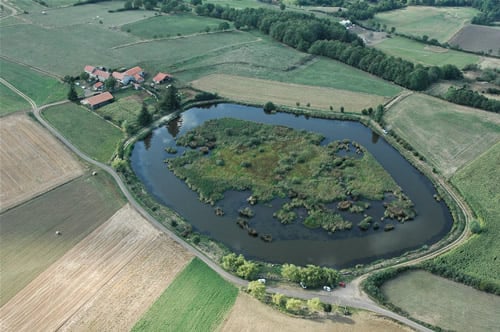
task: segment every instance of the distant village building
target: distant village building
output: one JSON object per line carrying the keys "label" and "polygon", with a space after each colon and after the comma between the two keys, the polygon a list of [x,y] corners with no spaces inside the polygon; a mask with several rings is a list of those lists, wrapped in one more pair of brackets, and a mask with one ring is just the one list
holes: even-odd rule
{"label": "distant village building", "polygon": [[156,84],[160,84],[164,83],[172,78],[173,77],[169,74],[164,73],[160,72],[153,78],[153,82]]}
{"label": "distant village building", "polygon": [[342,25],[347,29],[349,28],[353,25],[351,21],[349,20],[341,20],[339,23]]}
{"label": "distant village building", "polygon": [[108,92],[105,92],[88,98],[81,101],[82,104],[85,105],[89,106],[92,110],[94,110],[107,104],[113,101],[114,98],[112,94]]}

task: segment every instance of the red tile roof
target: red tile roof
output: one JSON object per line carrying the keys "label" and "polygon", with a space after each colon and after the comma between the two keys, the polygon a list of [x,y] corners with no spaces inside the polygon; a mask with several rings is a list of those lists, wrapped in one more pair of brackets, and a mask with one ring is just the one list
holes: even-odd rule
{"label": "red tile roof", "polygon": [[140,83],[144,81],[144,79],[141,75],[137,74],[133,75],[133,76],[136,82]]}
{"label": "red tile roof", "polygon": [[99,82],[95,83],[93,87],[96,88],[98,88],[104,85],[104,83],[102,82]]}
{"label": "red tile roof", "polygon": [[100,104],[113,99],[114,98],[112,94],[108,92],[105,92],[98,95],[90,97],[86,99],[85,98],[85,102],[91,106],[99,105]]}
{"label": "red tile roof", "polygon": [[94,71],[93,74],[94,75],[97,77],[102,77],[100,78],[108,79],[110,77],[110,73],[108,72],[106,72],[98,69]]}
{"label": "red tile roof", "polygon": [[159,72],[161,73],[159,73],[153,78],[153,82],[160,82],[167,78],[170,78],[171,76],[171,75],[163,73]]}
{"label": "red tile roof", "polygon": [[123,74],[130,76],[135,76],[135,75],[140,73],[144,71],[143,70],[141,67],[137,66],[132,68],[131,68],[124,72]]}
{"label": "red tile roof", "polygon": [[94,72],[95,68],[94,66],[87,65],[84,67],[84,71],[88,73],[89,73],[89,74]]}
{"label": "red tile roof", "polygon": [[112,76],[116,79],[120,81],[123,80],[124,76],[124,74],[119,72],[116,72],[116,71],[112,73]]}

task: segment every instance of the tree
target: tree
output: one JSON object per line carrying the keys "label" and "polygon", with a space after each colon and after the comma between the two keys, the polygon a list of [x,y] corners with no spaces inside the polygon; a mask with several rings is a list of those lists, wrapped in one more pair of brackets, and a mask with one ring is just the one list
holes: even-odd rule
{"label": "tree", "polygon": [[292,299],[288,299],[286,303],[286,309],[292,311],[292,312],[296,312],[300,310],[302,307],[302,301],[298,299],[296,299],[290,298]]}
{"label": "tree", "polygon": [[284,11],[286,9],[286,5],[284,3],[280,3],[280,10]]}
{"label": "tree", "polygon": [[109,77],[109,78],[104,81],[104,85],[105,89],[109,91],[113,91],[117,82],[116,79],[112,76]]}
{"label": "tree", "polygon": [[284,264],[282,267],[281,273],[284,278],[296,282],[301,280],[299,280],[300,276],[300,271],[298,267],[292,264]]}
{"label": "tree", "polygon": [[180,98],[178,95],[177,89],[172,85],[170,85],[167,89],[166,93],[163,96],[158,105],[160,112],[164,114],[172,112],[180,108]]}
{"label": "tree", "polygon": [[221,31],[228,30],[230,29],[230,26],[228,22],[221,22],[218,27],[218,30],[223,30]]}
{"label": "tree", "polygon": [[152,121],[152,115],[148,112],[147,107],[145,104],[143,102],[141,110],[138,116],[138,121],[139,125],[144,127],[145,126],[149,125]]}
{"label": "tree", "polygon": [[276,107],[273,103],[269,101],[270,102],[268,102],[264,105],[263,110],[267,113],[268,113],[276,109]]}
{"label": "tree", "polygon": [[79,76],[81,80],[85,80],[85,81],[89,79],[89,74],[86,72],[82,72]]}
{"label": "tree", "polygon": [[276,293],[272,295],[272,301],[276,306],[281,307],[285,304],[285,299],[284,295],[279,293]]}
{"label": "tree", "polygon": [[202,0],[191,0],[190,3],[191,1],[191,5],[195,6],[200,5],[202,4]]}
{"label": "tree", "polygon": [[236,271],[236,274],[240,277],[247,280],[254,279],[259,270],[256,264],[252,262],[245,261],[241,266],[240,265]]}
{"label": "tree", "polygon": [[78,100],[78,96],[76,90],[75,91],[75,86],[72,82],[70,85],[70,88],[68,92],[68,98],[69,100],[74,102]]}
{"label": "tree", "polygon": [[308,299],[307,304],[308,308],[312,311],[323,311],[324,309],[323,305],[320,300],[319,298],[313,298],[309,300]]}
{"label": "tree", "polygon": [[257,281],[252,281],[248,283],[247,289],[250,294],[261,301],[265,299],[266,293],[266,289],[265,285]]}

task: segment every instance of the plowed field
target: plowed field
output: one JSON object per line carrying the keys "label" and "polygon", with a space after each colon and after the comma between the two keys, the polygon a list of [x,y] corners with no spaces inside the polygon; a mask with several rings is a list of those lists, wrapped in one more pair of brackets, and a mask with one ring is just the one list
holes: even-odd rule
{"label": "plowed field", "polygon": [[83,168],[64,146],[39,125],[24,114],[14,114],[0,119],[0,208],[2,210],[16,205],[68,181],[82,174]]}
{"label": "plowed field", "polygon": [[68,330],[100,331],[107,330],[118,331],[129,330],[133,325],[162,292],[191,258],[189,254],[177,244],[155,229],[136,212],[127,205],[106,222],[69,251],[59,260],[41,274],[0,309],[0,329],[4,331],[47,331],[59,329]]}

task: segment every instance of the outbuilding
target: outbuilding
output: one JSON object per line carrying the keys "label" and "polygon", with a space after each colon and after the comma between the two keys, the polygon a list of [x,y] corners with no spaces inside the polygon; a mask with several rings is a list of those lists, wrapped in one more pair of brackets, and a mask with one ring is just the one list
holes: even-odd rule
{"label": "outbuilding", "polygon": [[107,104],[113,101],[114,99],[113,95],[109,92],[105,92],[88,98],[81,101],[82,105],[87,105],[93,110],[94,110]]}

